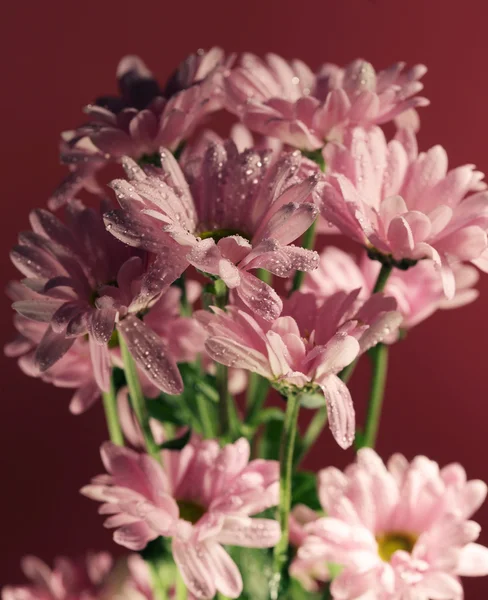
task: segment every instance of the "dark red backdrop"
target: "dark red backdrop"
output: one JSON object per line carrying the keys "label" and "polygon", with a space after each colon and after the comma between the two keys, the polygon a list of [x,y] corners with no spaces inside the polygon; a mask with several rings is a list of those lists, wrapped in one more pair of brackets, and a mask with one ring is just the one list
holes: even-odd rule
{"label": "dark red backdrop", "polygon": [[[488,171],[488,91],[486,18],[488,11],[484,0],[456,2],[447,0],[310,0],[303,2],[272,0],[168,2],[88,1],[81,3],[52,0],[45,2],[5,3],[1,10],[1,127],[2,225],[0,260],[1,282],[15,275],[7,254],[19,230],[26,227],[28,210],[43,205],[64,171],[57,163],[58,132],[80,122],[80,107],[101,92],[112,91],[117,60],[125,53],[139,53],[161,77],[168,75],[176,63],[191,50],[218,44],[230,51],[276,52],[288,58],[300,57],[313,66],[327,60],[341,64],[361,55],[382,68],[397,60],[428,64],[425,92],[433,106],[422,110],[423,124],[419,140],[424,148],[438,142],[446,146],[453,165],[471,162]],[[56,553],[77,554],[88,548],[111,547],[110,534],[102,529],[95,504],[80,497],[77,490],[99,471],[98,445],[106,436],[100,406],[81,417],[71,417],[67,409],[68,394],[22,375],[14,361],[1,357],[2,408],[0,421],[1,531],[0,584],[18,580],[20,555],[29,552],[51,560]],[[400,450],[409,457],[422,452],[442,463],[458,460],[465,466],[470,477],[488,480],[486,452],[486,421],[488,416],[487,335],[488,276],[480,281],[481,298],[471,307],[435,315],[393,350],[383,425],[378,448],[383,457]],[[351,453],[340,452],[327,434],[320,442],[320,453],[308,466],[321,467],[333,461],[342,465],[351,459]],[[2,345],[11,335],[11,312],[7,298],[1,297],[0,325]],[[468,586],[468,598],[485,598],[488,580],[480,580]],[[360,376],[353,385],[357,405],[364,404],[366,391]],[[485,530],[484,541],[488,544],[488,504],[477,515]]]}

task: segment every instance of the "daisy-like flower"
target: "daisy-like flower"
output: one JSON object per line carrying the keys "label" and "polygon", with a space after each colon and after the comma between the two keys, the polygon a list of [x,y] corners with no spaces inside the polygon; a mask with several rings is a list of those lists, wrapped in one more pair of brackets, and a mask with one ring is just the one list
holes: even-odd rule
{"label": "daisy-like flower", "polygon": [[22,568],[25,576],[32,582],[26,585],[14,586],[7,586],[2,589],[2,600],[77,600],[81,598],[85,600],[94,600],[113,597],[109,592],[117,582],[113,580],[113,561],[110,555],[104,552],[88,554],[85,559],[75,561],[65,558],[57,558],[52,569],[38,558],[31,556],[25,557],[22,562]]}
{"label": "daisy-like flower", "polygon": [[345,68],[326,63],[314,74],[303,61],[295,60],[289,62],[274,54],[268,54],[264,61],[252,54],[244,54],[239,65],[231,71],[225,82],[227,95],[226,106],[228,110],[238,115],[249,129],[268,136],[279,138],[282,142],[306,151],[320,150],[330,139],[341,139],[345,129],[355,125],[369,126],[388,122],[407,110],[428,104],[427,100],[416,95],[423,87],[419,80],[427,70],[422,64],[404,72],[405,63],[397,63],[385,70],[377,73],[371,64],[361,59],[355,60]]}
{"label": "daisy-like flower", "polygon": [[83,186],[92,191],[100,190],[94,179],[95,173],[110,162],[118,162],[122,156],[128,155],[143,162],[152,162],[158,158],[157,152],[161,146],[174,150],[191,135],[207,114],[221,108],[223,100],[222,79],[224,69],[233,59],[226,60],[223,51],[216,47],[207,52],[200,51],[184,60],[162,90],[152,74],[142,60],[135,56],[126,56],[120,62],[117,69],[117,76],[120,92],[118,97],[107,96],[101,97],[84,109],[90,121],[73,131],[64,132],[61,147],[61,160],[70,166],[71,172],[56,191],[50,200],[50,208],[56,209],[72,198]]}
{"label": "daisy-like flower", "polygon": [[381,129],[374,127],[368,130],[356,128],[348,134],[344,144],[330,144],[326,150],[326,159],[330,169],[323,191],[322,216],[345,235],[366,246],[370,255],[387,264],[407,268],[422,259],[431,259],[440,272],[446,296],[451,299],[456,291],[452,264],[459,262],[471,262],[484,269],[482,256],[488,245],[486,231],[488,227],[488,196],[485,183],[481,182],[483,175],[470,164],[447,171],[447,154],[441,146],[435,146],[425,153],[417,153],[415,135],[406,131],[388,144]]}
{"label": "daisy-like flower", "polygon": [[[383,293],[396,299],[399,312],[403,314],[402,329],[410,329],[433,314],[436,310],[460,307],[474,301],[479,293],[473,286],[477,283],[479,276],[478,271],[472,266],[461,264],[452,265],[457,289],[455,295],[450,301],[445,298],[441,282],[431,261],[421,261],[415,266],[406,271],[394,269],[387,282]],[[366,300],[372,292],[381,267],[378,261],[370,260],[365,253],[358,261],[351,255],[335,247],[328,247],[320,253],[320,263],[318,269],[307,274],[301,291],[313,293],[320,302],[338,291],[350,292],[355,289],[361,288],[360,298]]]}
{"label": "daisy-like flower", "polygon": [[331,296],[318,309],[316,299],[312,294],[295,293],[285,308],[283,315],[271,323],[263,321],[259,322],[249,314],[233,306],[228,306],[226,311],[213,307],[214,314],[198,311],[197,316],[210,333],[205,345],[208,353],[214,360],[227,366],[246,369],[267,378],[278,391],[286,396],[292,393],[301,393],[303,398],[310,397],[309,406],[314,406],[323,400],[317,394],[325,397],[331,431],[338,444],[345,449],[352,444],[355,433],[355,414],[349,390],[337,375],[345,367],[352,363],[357,356],[380,342],[400,325],[402,315],[395,311],[396,301],[377,293],[364,303],[357,303],[359,289],[348,294],[339,292]]}
{"label": "daisy-like flower", "polygon": [[142,170],[133,160],[125,159],[128,180],[115,180],[112,184],[122,208],[105,216],[107,229],[125,243],[154,252],[170,243],[179,245],[181,258],[201,271],[223,280],[227,287],[233,290],[246,306],[268,321],[278,316],[282,308],[282,301],[274,289],[249,272],[261,267],[281,277],[288,277],[298,270],[307,271],[317,267],[317,253],[290,245],[313,223],[318,211],[314,203],[314,191],[319,175],[303,176],[299,170],[303,161],[310,163],[297,152],[284,155],[270,167],[267,153],[249,150],[239,154],[233,142],[211,144],[204,154],[189,162],[191,170],[186,179],[172,154],[164,149],[161,154],[162,169],[149,168]]}
{"label": "daisy-like flower", "polygon": [[107,443],[102,446],[102,459],[109,474],[99,476],[81,491],[87,496],[104,503],[99,512],[109,516],[105,523],[107,527],[115,528],[114,541],[132,550],[141,550],[149,541],[161,536],[172,538],[173,557],[190,592],[197,598],[212,599],[217,591],[235,599],[242,593],[242,580],[238,569],[222,545],[264,548],[275,546],[280,537],[280,528],[275,520],[250,517],[278,503],[278,465],[275,461],[257,460],[249,462],[250,448],[247,440],[241,439],[220,449],[218,441],[193,439],[180,452],[162,451],[163,467],[150,456]]}
{"label": "daisy-like flower", "polygon": [[166,247],[149,262],[145,254],[123,245],[105,231],[101,213],[86,207],[79,202],[72,202],[68,207],[66,225],[46,210],[35,210],[31,214],[32,231],[22,233],[11,254],[12,261],[27,279],[23,280],[24,287],[15,292],[23,296],[12,305],[22,316],[48,325],[35,351],[35,367],[44,373],[60,360],[79,338],[87,336],[95,379],[101,390],[108,391],[110,372],[110,347],[117,346],[117,334],[122,336],[139,367],[156,387],[170,393],[181,393],[182,383],[175,361],[160,338],[140,318],[181,273],[185,264]]}
{"label": "daisy-like flower", "polygon": [[342,570],[330,587],[335,600],[425,600],[438,599],[461,600],[463,592],[459,576],[479,576],[488,574],[488,549],[475,543],[481,527],[469,519],[484,501],[487,490],[486,484],[478,480],[467,481],[464,469],[458,464],[451,464],[439,470],[438,464],[422,456],[417,457],[410,463],[401,455],[393,455],[386,467],[373,449],[360,449],[356,462],[343,472],[331,466],[319,473],[319,497],[327,516],[305,525],[307,536],[298,552],[301,570],[314,566],[318,560],[341,564]]}

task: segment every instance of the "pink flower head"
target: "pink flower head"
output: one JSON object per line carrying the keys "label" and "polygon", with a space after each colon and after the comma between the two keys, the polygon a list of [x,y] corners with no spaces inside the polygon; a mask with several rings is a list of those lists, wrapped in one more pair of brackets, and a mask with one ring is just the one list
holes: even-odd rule
{"label": "pink flower head", "polygon": [[[442,146],[435,146],[425,153],[417,154],[414,136],[405,133],[387,144],[383,131],[375,127],[368,130],[356,128],[347,135],[345,145],[335,144],[328,146],[326,159],[330,170],[323,192],[322,214],[327,221],[336,226],[346,235],[366,246],[370,255],[404,269],[422,259],[431,259],[441,274],[446,297],[453,298],[455,291],[455,282],[451,264],[461,261],[477,263],[488,245],[486,231],[488,227],[488,194],[484,190],[486,185],[480,182],[482,174],[474,170],[473,165],[466,165],[447,172],[447,156]],[[466,197],[472,191],[477,192]]]}
{"label": "pink flower head", "polygon": [[139,318],[159,297],[180,274],[185,265],[165,247],[147,266],[148,257],[142,252],[126,247],[105,231],[101,214],[76,201],[68,204],[66,225],[46,210],[35,210],[31,214],[32,231],[22,233],[11,254],[13,263],[26,277],[23,288],[16,290],[22,296],[12,305],[22,316],[49,325],[35,350],[35,365],[42,372],[47,371],[71,348],[78,338],[88,336],[90,350],[95,378],[101,390],[108,391],[110,371],[110,347],[117,344],[113,337],[115,330],[122,336],[138,365],[155,386],[169,393],[181,393],[182,382],[173,357],[169,354],[163,341]]}
{"label": "pink flower head", "polygon": [[[429,317],[438,309],[459,307],[474,301],[478,295],[478,291],[472,288],[478,281],[478,271],[469,265],[458,264],[452,265],[456,283],[456,294],[452,300],[445,300],[442,284],[434,267],[430,261],[422,261],[406,271],[395,269],[389,277],[384,292],[388,296],[395,298],[399,311],[403,314],[402,329],[409,329]],[[302,289],[305,292],[313,293],[318,300],[322,301],[338,291],[350,292],[355,289],[361,288],[360,298],[366,300],[372,292],[381,267],[378,261],[371,260],[364,254],[358,262],[350,255],[334,247],[327,247],[320,255],[320,263],[318,269],[306,275]]]}
{"label": "pink flower head", "polygon": [[163,466],[147,455],[107,443],[102,446],[102,459],[109,474],[99,476],[81,491],[88,497],[103,502],[100,512],[109,516],[105,523],[106,527],[115,528],[114,541],[135,551],[144,548],[149,541],[161,536],[172,538],[173,557],[190,592],[198,598],[211,599],[217,591],[236,599],[242,591],[242,581],[238,568],[221,545],[265,548],[274,546],[280,538],[280,528],[275,520],[250,517],[278,503],[278,465],[275,461],[259,460],[249,462],[250,444],[243,438],[220,449],[217,441],[210,440],[202,441],[195,438],[179,452],[162,451]]}
{"label": "pink flower head", "polygon": [[359,354],[374,346],[397,328],[401,321],[401,314],[395,311],[396,301],[377,293],[367,301],[358,305],[357,299],[360,289],[349,293],[339,292],[327,299],[318,310],[314,295],[296,293],[285,308],[284,315],[271,323],[259,322],[247,313],[232,306],[227,307],[226,311],[213,307],[214,314],[201,311],[196,315],[209,331],[209,337],[206,342],[206,350],[214,360],[230,367],[242,368],[259,374],[271,381],[273,386],[286,396],[293,392],[312,397],[315,406],[317,394],[322,394],[326,401],[331,431],[338,444],[345,449],[352,444],[355,433],[355,415],[349,390],[337,375],[345,367],[353,362]]}
{"label": "pink flower head", "polygon": [[319,473],[319,497],[327,516],[305,525],[307,537],[297,553],[303,569],[315,565],[318,560],[340,564],[342,569],[338,577],[332,581],[331,592],[336,600],[352,600],[372,597],[381,600],[427,600],[435,598],[461,600],[463,593],[459,576],[478,576],[488,574],[488,549],[475,543],[480,531],[479,525],[469,519],[486,498],[487,486],[479,480],[467,481],[464,469],[458,464],[451,464],[440,470],[438,464],[422,456],[417,457],[410,463],[401,455],[393,455],[386,467],[373,449],[363,449],[358,452],[357,462],[347,468],[344,473],[333,467],[327,468]]}
{"label": "pink flower head", "polygon": [[345,128],[357,125],[366,126],[388,122],[407,110],[428,104],[427,99],[415,96],[423,87],[419,80],[427,69],[422,65],[417,65],[408,71],[404,71],[404,63],[396,63],[386,70],[376,73],[372,65],[360,58],[344,68],[331,64],[325,64],[314,74],[305,63],[296,59],[290,62],[274,54],[268,54],[264,61],[252,54],[244,54],[238,67],[234,68],[225,80],[228,110],[238,115],[251,130],[276,138],[296,148],[308,151],[321,149],[329,139],[341,139]]}
{"label": "pink flower head", "polygon": [[116,180],[112,184],[122,208],[105,216],[107,227],[122,242],[151,251],[158,251],[170,243],[179,245],[181,259],[210,275],[221,278],[251,310],[269,321],[281,314],[282,303],[276,292],[250,272],[260,267],[282,277],[288,277],[297,270],[307,271],[316,267],[318,258],[315,252],[290,245],[313,223],[317,213],[313,195],[318,175],[301,176],[299,170],[303,160],[299,152],[284,155],[270,168],[266,153],[249,150],[239,154],[233,142],[210,144],[201,160],[192,161],[191,173],[186,179],[172,154],[164,149],[161,154],[162,169],[142,169],[129,159],[124,160],[129,180]]}
{"label": "pink flower head", "polygon": [[224,66],[231,63],[225,59],[222,49],[213,48],[207,52],[200,51],[184,60],[162,90],[152,74],[142,60],[135,56],[126,56],[120,62],[117,69],[120,97],[107,96],[99,98],[85,109],[89,122],[72,131],[64,132],[61,147],[61,159],[71,167],[71,173],[56,191],[50,201],[50,208],[56,209],[72,198],[84,186],[93,191],[98,187],[92,176],[109,162],[117,162],[126,155],[145,162],[156,160],[159,147],[164,146],[174,150],[191,135],[207,114],[221,108],[223,100],[222,79]]}
{"label": "pink flower head", "polygon": [[[14,586],[7,586],[2,589],[2,600],[97,600],[107,594],[113,563],[112,557],[106,553],[93,553],[87,555],[84,560],[73,561],[66,558],[57,558],[52,569],[38,558],[31,556],[25,557],[22,562],[22,568],[27,578],[32,582],[28,585]],[[107,598],[112,596],[106,595]]]}

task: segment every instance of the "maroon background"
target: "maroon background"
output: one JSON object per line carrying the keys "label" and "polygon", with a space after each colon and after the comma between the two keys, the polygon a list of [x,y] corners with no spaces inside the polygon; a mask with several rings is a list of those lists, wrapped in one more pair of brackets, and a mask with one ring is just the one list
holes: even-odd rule
{"label": "maroon background", "polygon": [[[126,53],[139,53],[163,79],[188,52],[217,44],[231,51],[276,52],[288,58],[300,57],[314,67],[326,60],[342,64],[362,55],[380,69],[397,60],[428,64],[425,92],[433,106],[422,110],[423,124],[419,140],[424,149],[437,142],[447,147],[453,167],[469,161],[487,172],[488,105],[486,1],[411,0],[257,1],[142,2],[86,0],[82,3],[53,0],[46,2],[4,2],[0,13],[2,70],[1,114],[2,228],[0,260],[1,282],[16,275],[7,255],[18,231],[26,227],[28,210],[43,205],[64,171],[57,163],[57,134],[81,121],[80,107],[100,93],[115,90],[114,71],[119,58]],[[69,393],[23,376],[15,362],[1,357],[2,410],[0,419],[1,537],[0,583],[19,581],[18,559],[27,551],[50,561],[56,553],[77,554],[88,548],[111,548],[110,534],[103,529],[94,504],[78,495],[78,489],[101,470],[97,448],[106,435],[100,406],[75,419],[67,411]],[[485,452],[487,407],[486,352],[488,277],[481,278],[482,298],[468,308],[436,314],[412,333],[392,353],[384,419],[378,449],[385,458],[397,450],[411,457],[422,452],[443,464],[457,459],[465,466],[470,477],[488,480],[488,465]],[[321,467],[333,462],[344,466],[353,454],[340,452],[327,432],[310,466]],[[7,298],[1,296],[1,344],[12,335],[11,312]],[[485,597],[488,580],[478,580],[467,585],[469,599]],[[365,378],[358,377],[352,385],[356,402],[360,407],[366,399]],[[477,515],[485,529],[484,542],[488,544],[488,503]]]}

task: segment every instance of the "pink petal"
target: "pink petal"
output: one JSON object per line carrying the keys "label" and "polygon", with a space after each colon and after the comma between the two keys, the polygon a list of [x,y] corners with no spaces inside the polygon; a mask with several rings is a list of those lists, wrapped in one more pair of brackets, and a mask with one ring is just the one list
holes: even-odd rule
{"label": "pink petal", "polygon": [[281,536],[280,526],[277,521],[268,519],[230,516],[225,516],[224,523],[221,531],[218,535],[216,541],[225,545],[226,544],[252,548],[267,548],[272,547],[277,543]]}
{"label": "pink petal", "polygon": [[183,383],[179,371],[173,358],[169,354],[165,345],[161,339],[139,319],[133,315],[129,315],[116,326],[127,345],[129,351],[138,365],[152,383],[165,392],[171,394],[180,394],[183,389]]}
{"label": "pink petal", "polygon": [[178,539],[174,539],[172,545],[173,557],[185,583],[191,593],[201,600],[213,598],[216,592],[216,587],[211,575],[205,567],[199,555],[200,548],[189,542],[183,542]]}
{"label": "pink petal", "polygon": [[111,364],[109,351],[107,344],[99,344],[95,342],[91,336],[89,336],[89,342],[90,352],[93,369],[94,377],[100,389],[105,392],[109,391],[110,386]]}
{"label": "pink petal", "polygon": [[462,550],[456,571],[459,576],[484,576],[488,575],[488,548],[479,544],[471,543],[465,546]]}
{"label": "pink petal", "polygon": [[326,402],[330,428],[333,436],[341,448],[346,449],[353,443],[355,435],[355,413],[350,393],[346,385],[335,375],[330,375],[318,383],[324,394]]}
{"label": "pink petal", "polygon": [[72,338],[66,338],[63,333],[57,334],[49,327],[48,327],[35,353],[35,363],[42,373],[55,364],[71,347],[76,339]]}
{"label": "pink petal", "polygon": [[256,313],[261,317],[267,321],[271,321],[277,318],[280,314],[282,310],[282,300],[274,289],[253,275],[244,271],[240,271],[241,283],[236,289],[238,296],[251,311]]}
{"label": "pink petal", "polygon": [[208,542],[204,544],[204,550],[202,553],[202,559],[212,578],[218,591],[225,596],[232,598],[238,598],[242,592],[243,586],[242,578],[239,570],[237,566],[220,544],[213,542]]}

